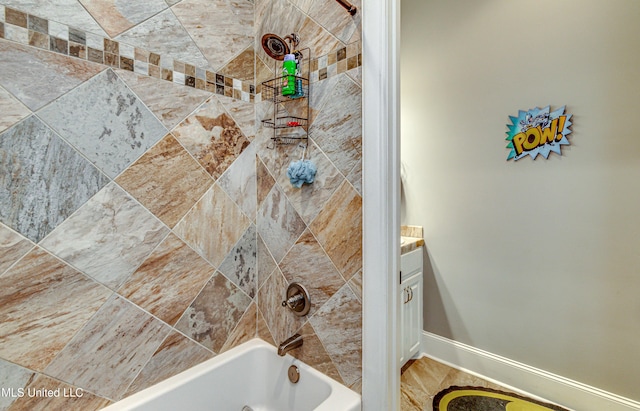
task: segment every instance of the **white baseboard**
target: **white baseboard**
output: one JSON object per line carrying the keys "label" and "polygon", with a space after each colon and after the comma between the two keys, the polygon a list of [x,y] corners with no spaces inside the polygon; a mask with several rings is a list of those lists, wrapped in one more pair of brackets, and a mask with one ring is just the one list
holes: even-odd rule
{"label": "white baseboard", "polygon": [[422,339],[422,354],[433,359],[469,373],[499,384],[507,388],[544,401],[558,404],[576,411],[640,411],[640,402],[629,399],[521,363],[424,331]]}

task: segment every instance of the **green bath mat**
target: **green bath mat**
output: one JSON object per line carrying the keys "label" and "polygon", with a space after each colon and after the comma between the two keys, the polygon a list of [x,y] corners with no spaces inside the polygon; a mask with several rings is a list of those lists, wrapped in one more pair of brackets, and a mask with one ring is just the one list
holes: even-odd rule
{"label": "green bath mat", "polygon": [[439,392],[434,398],[433,405],[433,411],[568,411],[567,409],[554,405],[545,403],[529,398],[515,394],[481,387],[473,387],[469,386],[463,387],[453,386]]}

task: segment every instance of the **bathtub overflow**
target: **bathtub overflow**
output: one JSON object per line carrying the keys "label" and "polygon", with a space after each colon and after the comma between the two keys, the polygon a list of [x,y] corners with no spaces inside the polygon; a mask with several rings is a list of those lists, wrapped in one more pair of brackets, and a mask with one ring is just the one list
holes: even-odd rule
{"label": "bathtub overflow", "polygon": [[298,367],[294,365],[291,365],[288,370],[288,376],[290,381],[295,384],[299,381],[300,377],[300,373]]}

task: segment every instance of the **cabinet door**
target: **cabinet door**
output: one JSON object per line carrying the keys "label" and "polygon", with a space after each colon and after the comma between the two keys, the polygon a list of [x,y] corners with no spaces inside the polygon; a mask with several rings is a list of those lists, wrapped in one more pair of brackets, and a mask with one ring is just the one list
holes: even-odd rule
{"label": "cabinet door", "polygon": [[409,350],[407,349],[408,345],[407,331],[410,326],[410,315],[407,304],[409,303],[409,290],[406,286],[406,282],[403,282],[400,286],[399,298],[400,310],[399,330],[400,336],[400,344],[398,348],[400,366],[403,366],[409,359]]}
{"label": "cabinet door", "polygon": [[422,331],[422,292],[423,276],[421,271],[405,281],[405,286],[402,288],[407,290],[408,296],[408,301],[404,306],[405,315],[404,324],[404,348],[406,352],[406,358],[407,360],[418,353],[420,351]]}
{"label": "cabinet door", "polygon": [[400,322],[399,327],[400,336],[399,361],[401,366],[405,364],[409,359],[420,351],[422,332],[422,297],[423,267],[422,246],[417,249],[401,256],[401,269],[399,295]]}

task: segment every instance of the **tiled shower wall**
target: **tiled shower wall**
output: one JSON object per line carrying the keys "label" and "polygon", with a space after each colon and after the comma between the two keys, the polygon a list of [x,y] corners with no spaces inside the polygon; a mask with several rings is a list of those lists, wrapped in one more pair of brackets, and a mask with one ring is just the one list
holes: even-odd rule
{"label": "tiled shower wall", "polygon": [[[241,0],[232,3],[213,0],[149,1],[143,6],[128,6],[116,1],[64,0],[43,3],[30,0],[0,0],[0,313],[0,388],[83,388],[83,398],[0,396],[0,409],[98,409],[256,336],[276,344],[297,331],[305,336],[305,345],[292,354],[357,390],[361,379],[361,151],[360,24],[333,1]],[[259,83],[273,75],[273,63],[260,48],[259,39],[268,31],[282,36],[296,31],[316,58],[311,61],[311,127],[307,155],[319,166],[316,183],[296,190],[287,182],[286,166],[302,155],[302,147],[271,145],[272,129],[262,128],[260,121],[271,112],[270,102],[261,102]],[[309,288],[314,304],[311,314],[302,321],[279,306],[288,282],[301,281]]]}

